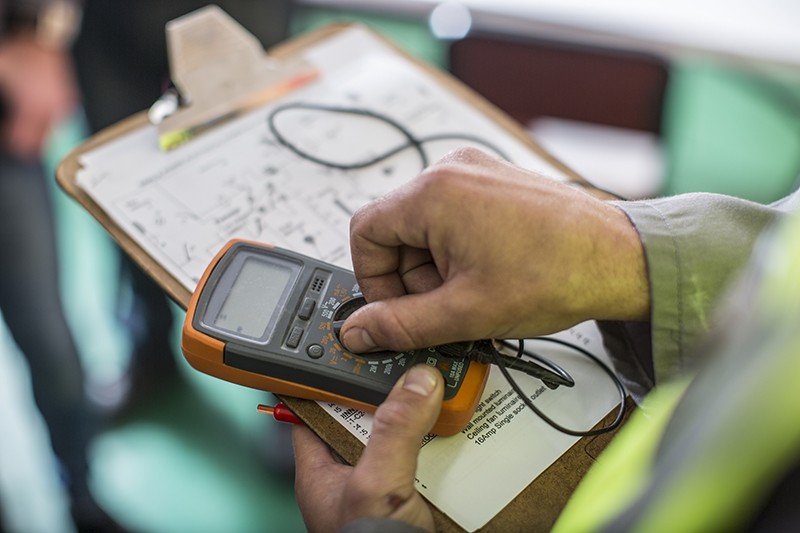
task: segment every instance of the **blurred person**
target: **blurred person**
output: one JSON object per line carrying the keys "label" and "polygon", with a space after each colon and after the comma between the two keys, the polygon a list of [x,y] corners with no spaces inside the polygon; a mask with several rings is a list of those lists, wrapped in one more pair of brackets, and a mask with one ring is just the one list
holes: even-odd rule
{"label": "blurred person", "polygon": [[[88,488],[87,446],[96,429],[96,419],[85,397],[83,368],[61,309],[53,216],[41,161],[42,152],[51,129],[76,108],[75,65],[88,120],[94,132],[147,107],[159,97],[169,78],[164,33],[165,23],[205,4],[197,1],[156,2],[41,0],[20,0],[0,3],[0,89],[2,93],[2,146],[0,150],[0,214],[6,221],[0,234],[13,253],[3,253],[0,262],[4,276],[0,286],[0,302],[11,333],[29,362],[35,399],[49,429],[55,453],[63,467],[62,475],[70,495],[72,515],[79,530],[114,530],[118,527],[96,504]],[[177,376],[170,338],[172,314],[162,291],[128,259],[124,267],[135,294],[127,321],[133,340],[130,388],[140,400]],[[221,7],[244,24],[267,46],[286,36],[290,8],[289,0],[259,1],[221,1]],[[84,33],[70,50],[79,29]]]}
{"label": "blurred person", "polygon": [[[199,0],[136,0],[84,0],[83,5],[83,20],[82,29],[73,49],[83,104],[91,131],[96,132],[136,113],[149,108],[163,93],[169,85],[169,69],[165,33],[165,23],[209,4]],[[172,332],[173,315],[163,290],[126,255],[121,255],[121,280],[132,288],[130,300],[121,299],[120,315],[131,336],[132,345],[129,369],[124,383],[123,406],[132,406],[176,383],[178,377]],[[292,0],[222,0],[215,3],[256,36],[265,48],[287,37]]]}
{"label": "blurred person", "polygon": [[[170,79],[165,29],[166,23],[205,6],[209,2],[198,0],[84,0],[82,29],[73,50],[83,105],[91,131],[96,132],[151,106],[169,86]],[[174,321],[172,310],[163,290],[126,255],[121,253],[120,285],[130,287],[130,298],[120,297],[120,316],[131,337],[131,352],[128,369],[120,383],[102,384],[97,389],[101,398],[121,399],[115,407],[120,414],[128,413],[181,383],[175,352],[177,348],[173,334]],[[288,37],[293,0],[221,0],[214,3],[255,36],[266,49]],[[289,427],[266,425],[257,445],[257,453],[270,473],[284,479],[293,479],[294,467]]]}
{"label": "blurred person", "polygon": [[[800,369],[800,190],[771,206],[709,193],[633,202],[607,202],[474,150],[456,151],[401,188],[357,211],[351,223],[351,245],[355,274],[369,304],[350,316],[340,332],[345,345],[355,353],[381,348],[400,350],[480,338],[521,338],[552,333],[589,319],[598,320],[610,353],[632,396],[642,405],[586,475],[554,527],[559,531],[795,531],[800,523],[796,498],[800,484],[800,400],[796,385]],[[340,463],[328,447],[306,427],[294,426],[297,500],[309,531],[346,533],[434,531],[431,509],[414,487],[417,454],[441,407],[443,383],[438,371],[423,366],[410,369],[375,413],[372,436],[355,468]],[[492,295],[493,306],[484,306],[487,293]]]}
{"label": "blurred person", "polygon": [[[95,420],[84,393],[84,376],[79,354],[64,315],[60,295],[56,237],[49,189],[42,164],[42,153],[51,130],[75,110],[77,94],[68,49],[75,27],[77,13],[69,6],[20,1],[0,3],[0,104],[2,108],[0,135],[0,239],[4,249],[0,257],[0,308],[13,338],[28,362],[34,399],[48,429],[53,450],[60,466],[59,474],[68,492],[72,517],[80,531],[116,527],[96,504],[89,490],[87,451],[89,442],[96,429]],[[59,27],[46,27],[55,17],[67,24]],[[54,14],[49,8],[65,11]]]}

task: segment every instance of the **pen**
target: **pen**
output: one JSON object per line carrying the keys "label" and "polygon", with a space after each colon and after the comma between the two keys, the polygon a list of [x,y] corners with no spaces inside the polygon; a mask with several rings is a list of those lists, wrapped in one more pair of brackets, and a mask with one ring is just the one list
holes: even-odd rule
{"label": "pen", "polygon": [[257,405],[257,409],[259,412],[271,415],[276,420],[282,422],[298,425],[303,425],[303,423],[284,403],[279,403],[274,406],[275,407],[262,404]]}

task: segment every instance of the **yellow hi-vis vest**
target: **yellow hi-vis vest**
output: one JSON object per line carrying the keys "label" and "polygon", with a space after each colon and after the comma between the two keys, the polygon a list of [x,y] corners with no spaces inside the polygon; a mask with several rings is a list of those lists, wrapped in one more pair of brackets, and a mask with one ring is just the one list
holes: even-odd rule
{"label": "yellow hi-vis vest", "polygon": [[559,532],[604,531],[681,532],[729,531],[745,528],[763,507],[778,482],[800,459],[800,214],[786,219],[760,243],[743,282],[726,306],[711,341],[702,347],[705,365],[693,376],[655,388],[582,481],[553,529]]}

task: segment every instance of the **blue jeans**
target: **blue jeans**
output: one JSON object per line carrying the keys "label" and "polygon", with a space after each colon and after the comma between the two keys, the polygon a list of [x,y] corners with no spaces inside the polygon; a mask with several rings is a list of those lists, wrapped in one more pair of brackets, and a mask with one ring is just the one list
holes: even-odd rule
{"label": "blue jeans", "polygon": [[60,297],[56,243],[53,215],[46,178],[40,163],[19,161],[0,150],[0,279],[0,309],[11,334],[29,364],[34,398],[48,428],[53,448],[67,475],[71,492],[85,490],[87,471],[86,451],[92,428],[90,408],[85,398],[83,373],[78,352],[65,319]]}

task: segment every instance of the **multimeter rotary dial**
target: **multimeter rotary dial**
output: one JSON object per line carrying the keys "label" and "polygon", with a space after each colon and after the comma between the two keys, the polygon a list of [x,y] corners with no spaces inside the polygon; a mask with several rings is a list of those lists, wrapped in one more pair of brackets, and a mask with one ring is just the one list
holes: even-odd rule
{"label": "multimeter rotary dial", "polygon": [[367,304],[367,303],[364,297],[360,295],[355,295],[354,297],[342,303],[336,310],[333,317],[332,328],[337,339],[341,342],[340,335],[341,328],[346,319],[348,318],[356,311]]}
{"label": "multimeter rotary dial", "polygon": [[365,298],[359,294],[356,294],[350,299],[344,302],[339,306],[334,315],[334,322],[343,321],[348,318],[356,311],[367,304]]}
{"label": "multimeter rotary dial", "polygon": [[444,397],[452,397],[457,391],[469,363],[467,358],[441,353],[435,348],[420,349],[403,352],[382,351],[359,354],[353,354],[345,349],[340,337],[340,331],[347,318],[368,303],[357,290],[344,296],[339,301],[331,302],[331,319],[329,323],[327,335],[332,342],[327,345],[327,355],[340,369],[371,377],[392,384],[408,368],[418,363],[424,362],[441,370],[448,386]]}

